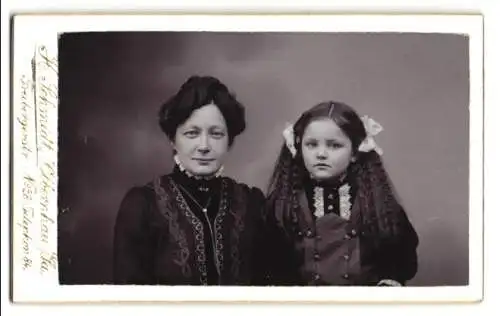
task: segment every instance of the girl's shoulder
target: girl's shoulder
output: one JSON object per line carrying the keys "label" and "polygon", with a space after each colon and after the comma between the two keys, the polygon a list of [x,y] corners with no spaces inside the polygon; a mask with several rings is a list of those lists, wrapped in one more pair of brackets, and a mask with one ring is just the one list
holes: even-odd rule
{"label": "girl's shoulder", "polygon": [[[266,196],[266,200],[269,202],[288,201],[292,200],[291,191],[287,191],[279,188],[273,188]],[[297,190],[296,194],[299,194],[305,190],[303,189],[299,189],[301,190]]]}

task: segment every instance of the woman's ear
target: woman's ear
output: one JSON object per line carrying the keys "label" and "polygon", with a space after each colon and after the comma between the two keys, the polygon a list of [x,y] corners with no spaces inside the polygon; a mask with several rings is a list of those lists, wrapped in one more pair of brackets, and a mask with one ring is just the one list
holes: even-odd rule
{"label": "woman's ear", "polygon": [[174,154],[176,154],[177,151],[176,148],[174,141],[170,140],[169,142],[171,147]]}

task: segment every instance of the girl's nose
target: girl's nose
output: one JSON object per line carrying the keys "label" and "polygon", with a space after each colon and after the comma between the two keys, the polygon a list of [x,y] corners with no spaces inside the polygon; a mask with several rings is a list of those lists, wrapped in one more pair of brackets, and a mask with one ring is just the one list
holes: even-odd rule
{"label": "girl's nose", "polygon": [[320,159],[326,159],[327,157],[327,152],[325,147],[321,147],[319,148],[318,149],[317,154],[317,158]]}

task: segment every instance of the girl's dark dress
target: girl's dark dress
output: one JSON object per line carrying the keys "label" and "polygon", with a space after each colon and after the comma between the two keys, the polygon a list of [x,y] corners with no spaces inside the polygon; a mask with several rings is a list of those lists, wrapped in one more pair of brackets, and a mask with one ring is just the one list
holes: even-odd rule
{"label": "girl's dark dress", "polygon": [[[264,197],[261,191],[236,182],[226,177],[201,180],[190,177],[176,167],[172,173],[158,178],[143,187],[135,187],[128,191],[121,204],[115,226],[114,253],[114,283],[119,284],[205,285],[249,285],[262,283],[262,256],[256,252],[263,236],[259,234],[263,226],[262,210],[264,203]],[[202,212],[209,199],[207,213]]]}
{"label": "girl's dark dress", "polygon": [[[305,188],[299,191],[297,201],[292,201],[275,193],[268,199],[269,215],[268,239],[273,241],[273,245],[268,245],[268,257],[272,257],[270,269],[272,278],[270,282],[279,285],[376,285],[382,280],[395,280],[402,284],[413,277],[417,270],[417,257],[416,250],[418,238],[404,211],[398,213],[400,226],[398,238],[378,238],[354,221],[339,216],[339,198],[338,189],[343,183],[331,183],[327,185],[306,181]],[[317,219],[314,214],[313,186],[322,186],[324,194],[323,199],[325,214]],[[356,188],[355,181],[349,181],[351,197],[356,197]],[[359,206],[354,199],[351,214],[359,213]]]}

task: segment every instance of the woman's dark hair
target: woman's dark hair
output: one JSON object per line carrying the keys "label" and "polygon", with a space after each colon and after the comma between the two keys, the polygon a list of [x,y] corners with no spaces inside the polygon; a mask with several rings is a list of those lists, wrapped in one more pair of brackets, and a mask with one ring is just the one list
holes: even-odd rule
{"label": "woman's dark hair", "polygon": [[170,140],[174,140],[177,128],[187,120],[195,110],[200,108],[205,105],[212,103],[218,107],[224,117],[228,130],[229,146],[231,146],[235,137],[243,132],[246,126],[245,119],[245,111],[243,106],[220,80],[211,76],[191,76],[180,88],[178,92],[162,105],[159,114],[159,123],[161,128]]}
{"label": "woman's dark hair", "polygon": [[[348,179],[355,182],[357,188],[355,202],[359,208],[359,212],[353,212],[350,219],[358,225],[363,226],[363,230],[376,236],[392,236],[398,234],[400,217],[402,208],[396,197],[391,181],[385,169],[380,156],[375,151],[363,152],[356,150],[367,135],[363,122],[355,110],[345,103],[330,101],[320,103],[303,113],[293,127],[295,137],[294,142],[297,153],[294,158],[284,143],[282,147],[269,183],[268,196],[271,201],[277,199],[281,200],[286,204],[298,204],[297,195],[304,186],[304,180],[308,175],[304,165],[301,150],[301,142],[305,129],[312,121],[327,118],[332,119],[350,139],[352,143],[353,153],[356,159],[349,166],[347,172]],[[293,219],[293,207],[286,207],[289,217]],[[296,218],[291,222],[298,222]]]}

